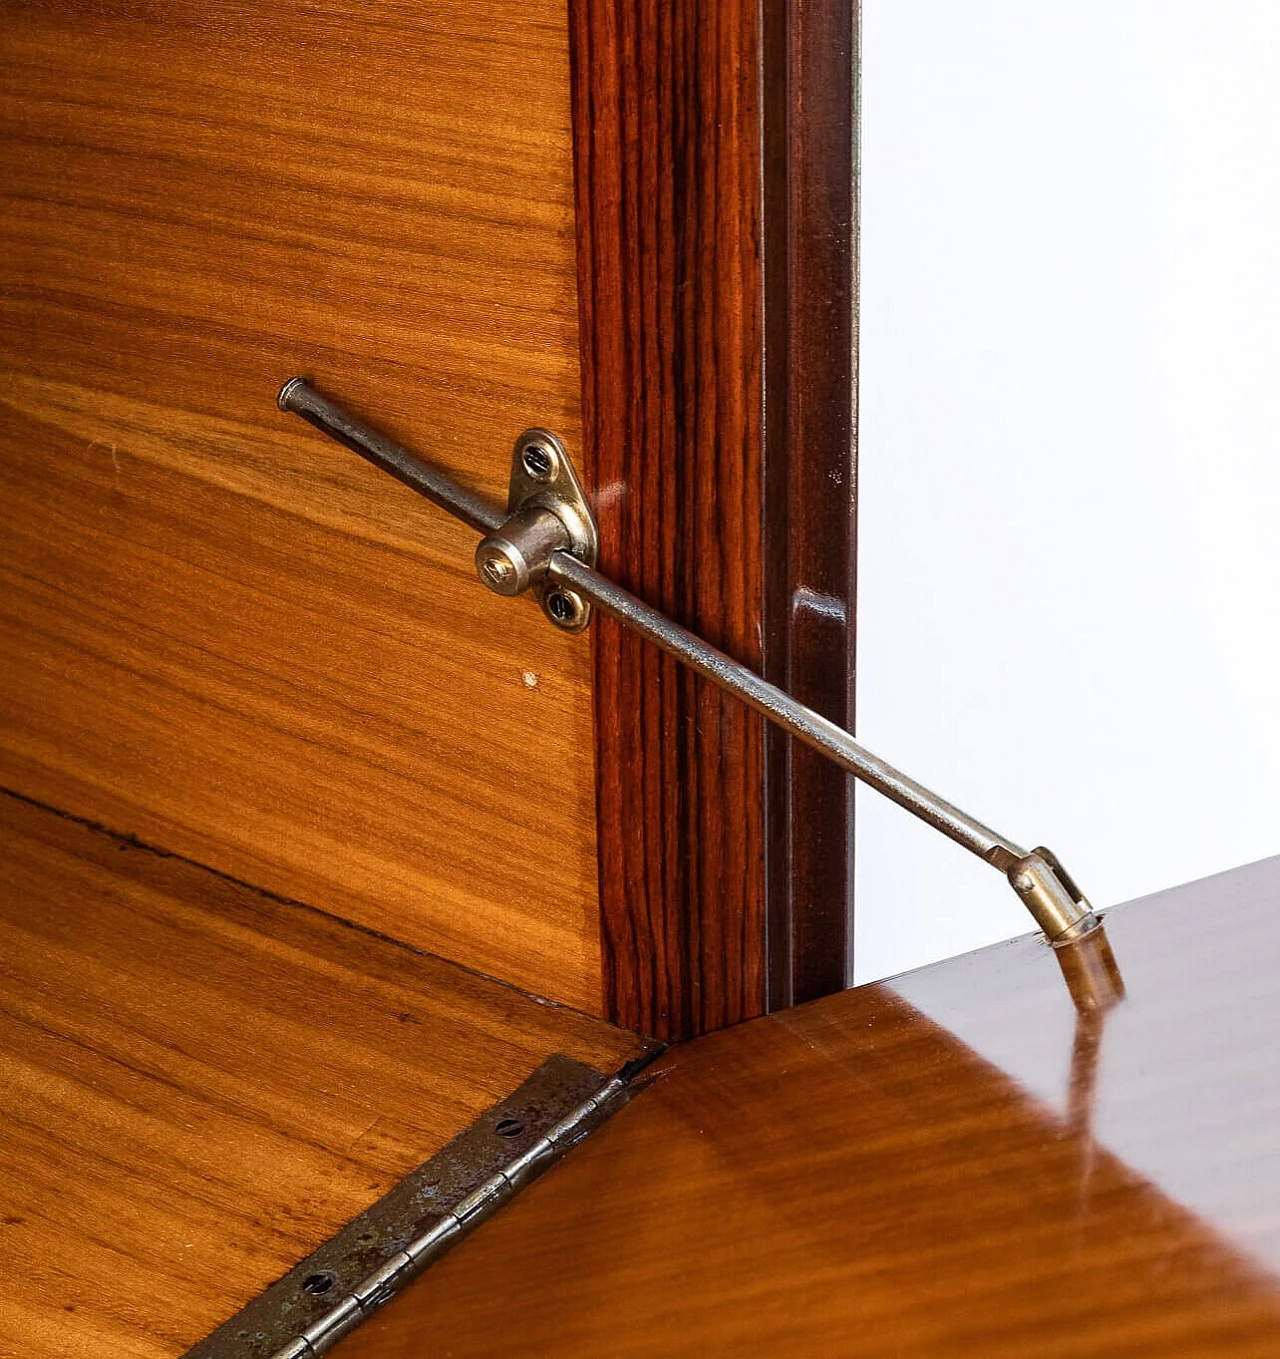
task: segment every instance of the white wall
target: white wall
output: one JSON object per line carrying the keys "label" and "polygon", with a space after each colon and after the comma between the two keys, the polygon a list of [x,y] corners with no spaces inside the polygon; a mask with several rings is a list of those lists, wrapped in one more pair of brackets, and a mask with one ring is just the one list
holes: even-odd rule
{"label": "white wall", "polygon": [[[858,734],[869,746],[1022,844],[1048,843],[1101,907],[1280,851],[1280,5],[1273,0],[1080,0],[1069,7],[1014,0],[864,0]],[[856,977],[865,981],[1028,930],[1030,922],[997,874],[866,789],[858,790]]]}

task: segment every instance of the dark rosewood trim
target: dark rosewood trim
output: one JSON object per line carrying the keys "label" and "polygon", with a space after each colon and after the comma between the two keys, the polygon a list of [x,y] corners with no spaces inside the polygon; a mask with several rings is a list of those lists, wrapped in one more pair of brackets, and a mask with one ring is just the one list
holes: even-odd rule
{"label": "dark rosewood trim", "polygon": [[[842,705],[848,692],[847,628],[820,630],[789,607],[797,585],[848,603],[851,596],[850,379],[833,414],[822,409],[842,379],[798,373],[824,342],[851,344],[851,328],[807,320],[809,311],[852,310],[849,272],[831,296],[831,248],[797,248],[796,231],[831,228],[840,215],[821,206],[851,199],[851,146],[841,167],[825,147],[840,137],[794,116],[799,80],[846,59],[845,88],[852,89],[852,55],[820,52],[835,11],[814,28],[807,7],[762,11],[747,0],[570,0],[585,466],[597,500],[604,570],[755,669],[766,667],[831,709],[827,687],[810,685],[810,671],[833,674]],[[831,802],[827,772],[778,748],[766,800],[763,723],[732,701],[603,618],[593,624],[602,941],[606,1012],[620,1024],[671,1039],[708,1031],[763,1012],[770,988],[776,1001],[843,978],[848,897],[833,898],[824,855],[835,852],[845,875],[843,780]],[[764,413],[776,389],[786,409],[786,431],[765,439]],[[766,403],[765,327],[790,358],[770,362]],[[839,513],[830,513],[831,470],[845,473]],[[788,278],[766,288],[766,246]],[[762,22],[787,40],[763,58]],[[798,183],[808,173],[839,175],[835,188]],[[765,207],[786,211],[786,228],[764,227]],[[848,270],[852,267],[851,222],[843,225]],[[766,596],[765,562],[781,576]],[[834,535],[834,559],[820,549]],[[840,104],[838,90],[818,105]]]}
{"label": "dark rosewood trim", "polygon": [[[849,0],[764,0],[765,399],[765,675],[814,709],[851,730],[854,716],[857,217],[856,112],[859,28],[857,6]],[[806,747],[771,729],[766,750],[769,963],[768,1009],[776,1009],[838,990],[852,980],[852,780]]]}
{"label": "dark rosewood trim", "polygon": [[[753,668],[761,665],[761,311],[758,20],[754,5],[734,0],[570,0],[586,469],[597,498],[603,569]],[[764,1008],[763,733],[759,718],[602,617],[593,624],[602,935],[606,1011],[617,1023],[662,1037],[684,1037],[758,1014]]]}

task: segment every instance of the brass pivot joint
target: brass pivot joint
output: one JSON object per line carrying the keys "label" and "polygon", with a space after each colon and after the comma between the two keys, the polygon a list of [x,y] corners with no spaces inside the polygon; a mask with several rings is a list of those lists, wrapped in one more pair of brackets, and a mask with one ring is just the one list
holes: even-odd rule
{"label": "brass pivot joint", "polygon": [[1059,946],[1075,942],[1100,924],[1088,901],[1052,852],[1042,846],[1011,862],[1006,871],[1010,884],[1052,944]]}
{"label": "brass pivot joint", "polygon": [[594,518],[565,449],[554,433],[538,428],[528,430],[517,439],[513,453],[506,522],[481,540],[474,555],[477,572],[483,583],[499,595],[514,596],[532,589],[549,621],[565,631],[578,632],[590,621],[590,604],[581,593],[547,578],[552,556],[561,551],[593,568],[597,561],[598,541]]}

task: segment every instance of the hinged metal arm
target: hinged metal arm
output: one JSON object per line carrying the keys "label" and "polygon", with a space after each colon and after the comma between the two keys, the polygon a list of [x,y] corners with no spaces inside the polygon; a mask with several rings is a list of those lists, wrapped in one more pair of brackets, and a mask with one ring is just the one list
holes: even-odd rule
{"label": "hinged metal arm", "polygon": [[505,517],[427,463],[383,437],[316,392],[303,378],[293,378],[280,390],[279,408],[295,413],[484,534],[476,554],[477,571],[485,585],[505,596],[535,589],[550,622],[571,631],[585,627],[589,604],[596,606],[711,681],[738,696],[748,706],[1002,872],[1050,941],[1059,946],[1082,938],[1099,924],[1087,900],[1048,849],[1024,850],[862,747],[850,734],[634,596],[595,569],[595,525],[562,445],[545,431],[529,431],[517,442],[508,512]]}

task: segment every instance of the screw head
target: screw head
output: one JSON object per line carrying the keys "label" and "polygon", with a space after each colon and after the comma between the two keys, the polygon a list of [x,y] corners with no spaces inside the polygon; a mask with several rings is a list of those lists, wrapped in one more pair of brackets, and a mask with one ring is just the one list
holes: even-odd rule
{"label": "screw head", "polygon": [[575,601],[566,593],[562,591],[551,591],[546,598],[546,606],[548,611],[557,622],[566,623],[572,620],[576,614],[577,608]]}
{"label": "screw head", "polygon": [[514,575],[514,570],[511,564],[503,558],[491,555],[483,560],[480,567],[481,571],[488,583],[494,586],[501,587],[511,580]]}
{"label": "screw head", "polygon": [[522,464],[527,475],[536,482],[542,483],[552,480],[557,470],[557,459],[553,450],[541,443],[534,442],[526,446],[521,456]]}
{"label": "screw head", "polygon": [[588,607],[576,591],[562,587],[556,587],[548,590],[542,599],[544,612],[553,623],[567,631],[574,632],[581,630],[585,626],[588,615]]}
{"label": "screw head", "polygon": [[509,597],[520,593],[528,584],[527,571],[522,571],[523,559],[516,548],[499,534],[482,539],[476,550],[475,565],[478,576],[487,587],[498,594]]}

